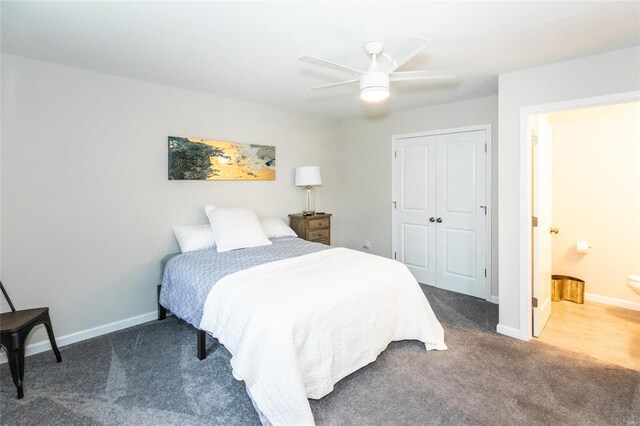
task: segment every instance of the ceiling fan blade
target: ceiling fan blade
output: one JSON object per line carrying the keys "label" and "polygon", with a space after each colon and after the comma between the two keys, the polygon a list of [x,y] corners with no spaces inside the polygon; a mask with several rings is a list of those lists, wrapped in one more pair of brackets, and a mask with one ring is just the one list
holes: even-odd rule
{"label": "ceiling fan blade", "polygon": [[419,72],[406,72],[394,73],[390,75],[390,81],[408,81],[431,80],[436,80],[453,79],[455,76],[447,75],[434,75],[428,72],[417,71]]}
{"label": "ceiling fan blade", "polygon": [[346,66],[329,61],[311,56],[307,55],[304,55],[300,57],[299,56],[298,60],[320,66],[340,71],[358,75],[363,73],[362,71]]}
{"label": "ceiling fan blade", "polygon": [[315,90],[329,88],[348,84],[355,83],[359,81],[359,79],[354,79],[352,80],[344,81],[340,82],[327,84],[313,87],[310,87],[309,90]]}
{"label": "ceiling fan blade", "polygon": [[417,36],[412,36],[399,47],[390,55],[383,54],[379,60],[375,71],[390,73],[396,70],[428,45],[431,39]]}

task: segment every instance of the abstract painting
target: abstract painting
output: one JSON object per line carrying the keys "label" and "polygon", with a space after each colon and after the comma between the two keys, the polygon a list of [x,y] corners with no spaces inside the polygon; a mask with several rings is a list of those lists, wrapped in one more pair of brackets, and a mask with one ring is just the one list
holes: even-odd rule
{"label": "abstract painting", "polygon": [[168,174],[169,180],[275,180],[275,146],[248,144],[243,144],[232,142],[169,136],[168,141]]}

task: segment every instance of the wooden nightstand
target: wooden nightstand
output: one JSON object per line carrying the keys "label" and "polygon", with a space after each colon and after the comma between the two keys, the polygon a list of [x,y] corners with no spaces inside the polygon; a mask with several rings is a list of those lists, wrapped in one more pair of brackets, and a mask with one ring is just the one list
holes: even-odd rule
{"label": "wooden nightstand", "polygon": [[299,237],[308,241],[316,242],[330,245],[331,226],[330,222],[331,214],[317,214],[310,216],[304,216],[301,214],[290,214],[290,225]]}

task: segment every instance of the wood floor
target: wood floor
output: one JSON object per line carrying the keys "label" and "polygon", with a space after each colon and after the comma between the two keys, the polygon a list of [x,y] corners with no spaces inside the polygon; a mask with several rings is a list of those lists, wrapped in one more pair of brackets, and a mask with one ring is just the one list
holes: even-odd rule
{"label": "wood floor", "polygon": [[553,302],[551,316],[539,339],[545,343],[591,356],[595,358],[640,372],[640,311],[634,311],[591,302],[577,304],[569,301]]}

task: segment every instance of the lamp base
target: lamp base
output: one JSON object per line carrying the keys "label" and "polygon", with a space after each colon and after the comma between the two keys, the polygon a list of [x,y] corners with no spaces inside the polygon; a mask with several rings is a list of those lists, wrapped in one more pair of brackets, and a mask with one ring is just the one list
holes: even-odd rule
{"label": "lamp base", "polygon": [[315,214],[315,199],[312,186],[305,186],[305,203],[303,213],[302,211],[303,216],[311,216]]}

